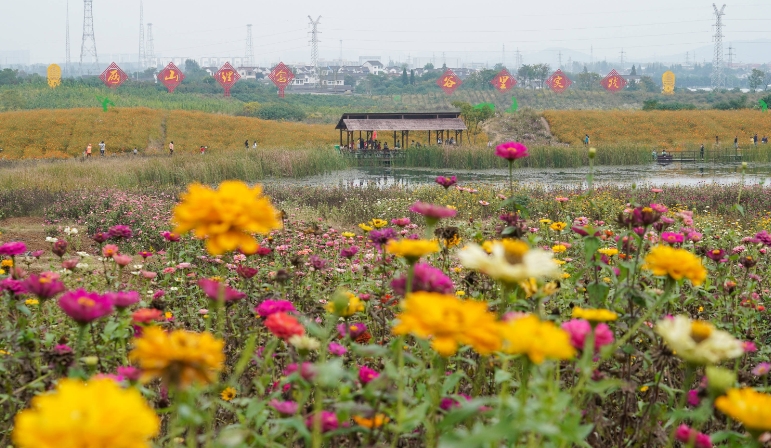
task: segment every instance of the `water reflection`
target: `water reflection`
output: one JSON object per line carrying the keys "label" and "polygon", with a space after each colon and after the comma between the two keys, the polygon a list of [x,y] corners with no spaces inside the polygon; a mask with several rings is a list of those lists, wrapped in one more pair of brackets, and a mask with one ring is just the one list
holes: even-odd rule
{"label": "water reflection", "polygon": [[[444,170],[419,168],[365,167],[333,172],[329,174],[290,180],[285,179],[267,180],[266,183],[290,183],[294,185],[359,187],[374,186],[382,188],[394,185],[409,186],[432,183],[437,175],[457,176],[460,183],[502,184],[508,181],[508,170],[503,169],[483,170]],[[656,185],[732,184],[741,181],[741,164],[673,163],[665,166],[656,164],[625,166],[601,166],[595,168],[594,183],[599,184],[630,185],[634,183]],[[571,186],[586,185],[586,178],[589,171],[588,167],[576,168],[527,168],[515,169],[515,179],[521,183],[540,184],[544,186]],[[746,184],[771,184],[771,164],[749,164],[744,176]]]}

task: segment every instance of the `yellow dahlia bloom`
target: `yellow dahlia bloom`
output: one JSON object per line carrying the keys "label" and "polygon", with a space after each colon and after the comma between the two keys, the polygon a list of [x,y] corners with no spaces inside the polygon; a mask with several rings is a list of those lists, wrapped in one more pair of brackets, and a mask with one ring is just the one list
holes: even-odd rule
{"label": "yellow dahlia bloom", "polygon": [[18,448],[73,448],[96,447],[125,448],[151,448],[150,440],[158,434],[161,421],[135,388],[123,388],[111,379],[99,379],[91,380],[86,383],[72,379],[62,379],[53,392],[39,395],[32,399],[30,408],[18,413],[15,418],[15,425],[12,436],[14,445]]}
{"label": "yellow dahlia bloom", "polygon": [[457,352],[459,345],[469,345],[480,354],[489,354],[500,349],[501,342],[496,314],[489,312],[486,302],[464,301],[454,296],[427,292],[416,292],[407,296],[401,304],[403,311],[395,317],[397,322],[392,331],[396,335],[411,334],[416,337],[424,339],[431,339],[431,347],[443,356],[451,356]]}
{"label": "yellow dahlia bloom", "polygon": [[338,295],[327,303],[326,309],[329,313],[336,314],[343,317],[349,317],[358,312],[364,311],[364,304],[360,299],[352,293],[348,292]]}
{"label": "yellow dahlia bloom", "polygon": [[551,230],[555,231],[560,232],[566,228],[567,224],[564,222],[554,222],[549,226]]}
{"label": "yellow dahlia bloom", "polygon": [[566,246],[561,244],[557,244],[557,245],[552,246],[551,250],[555,253],[563,253],[567,251],[567,247]]}
{"label": "yellow dahlia bloom", "polygon": [[762,432],[771,431],[771,395],[760,393],[750,388],[745,388],[741,389],[731,389],[724,395],[717,398],[715,402],[715,407],[722,412],[734,420],[741,422],[748,431],[758,434]]}
{"label": "yellow dahlia bloom", "polygon": [[155,378],[161,378],[164,383],[184,388],[194,383],[207,384],[215,381],[218,373],[222,370],[225,357],[223,352],[224,342],[214,337],[209,333],[198,333],[182,330],[178,330],[168,333],[158,327],[146,327],[141,337],[134,340],[134,347],[128,356],[130,360],[137,363],[142,371],[141,382],[147,382]]}
{"label": "yellow dahlia bloom", "polygon": [[707,271],[703,266],[700,258],[686,250],[660,245],[653,248],[645,258],[645,263],[642,268],[651,271],[654,275],[661,276],[667,275],[675,280],[688,279],[696,286],[701,285],[707,277]]}
{"label": "yellow dahlia bloom", "polygon": [[388,222],[385,220],[376,218],[371,220],[369,224],[373,227],[377,229],[379,229],[388,225]]}
{"label": "yellow dahlia bloom", "polygon": [[617,255],[620,251],[616,248],[602,248],[597,250],[597,252],[606,256],[611,257]]}
{"label": "yellow dahlia bloom", "polygon": [[730,334],[724,331],[716,329],[712,324],[702,321],[693,321],[685,316],[677,316],[661,320],[656,325],[655,330],[664,340],[669,348],[679,357],[694,364],[716,364],[724,360],[736,358],[742,356],[744,352],[742,342],[736,339]]}
{"label": "yellow dahlia bloom", "polygon": [[341,236],[348,238],[352,238],[356,236],[355,235],[353,232],[344,232],[340,234],[342,235]]}
{"label": "yellow dahlia bloom", "polygon": [[389,421],[389,418],[382,414],[377,414],[371,418],[367,418],[359,416],[354,416],[353,418],[354,422],[358,425],[369,429],[378,428]]}
{"label": "yellow dahlia bloom", "polygon": [[358,226],[363,232],[367,233],[373,230],[373,227],[369,226],[368,225],[364,223],[359,223]]}
{"label": "yellow dahlia bloom", "polygon": [[226,387],[220,394],[221,399],[225,401],[230,401],[236,397],[237,395],[237,391],[232,387]]}
{"label": "yellow dahlia bloom", "polygon": [[415,240],[403,239],[401,240],[390,240],[386,246],[385,250],[388,253],[405,258],[408,262],[413,263],[415,262],[424,256],[439,252],[440,248],[438,242],[435,240]]}
{"label": "yellow dahlia bloom", "polygon": [[574,307],[572,311],[572,317],[576,319],[583,319],[592,322],[602,322],[615,321],[618,317],[617,313],[606,309],[585,309],[578,307]]}
{"label": "yellow dahlia bloom", "polygon": [[536,315],[529,315],[503,323],[501,327],[501,333],[504,341],[503,346],[503,352],[511,354],[525,354],[533,363],[540,364],[546,359],[564,360],[571,359],[576,355],[576,351],[571,344],[569,335],[566,331],[549,321],[541,321]]}
{"label": "yellow dahlia bloom", "polygon": [[558,279],[561,273],[558,265],[553,262],[553,253],[539,249],[532,249],[524,242],[516,240],[493,241],[489,256],[483,248],[475,244],[466,245],[458,254],[461,263],[464,267],[484,273],[494,279],[513,286],[527,281],[531,278],[539,279]]}
{"label": "yellow dahlia bloom", "polygon": [[251,188],[241,181],[224,181],[216,190],[200,184],[190,184],[187,192],[181,195],[181,202],[174,207],[172,220],[176,225],[174,233],[183,234],[192,230],[197,239],[206,239],[206,249],[210,254],[217,255],[240,248],[247,253],[255,253],[259,246],[252,233],[268,233],[283,226],[278,211],[273,207],[269,199],[262,195],[262,188],[259,184]]}

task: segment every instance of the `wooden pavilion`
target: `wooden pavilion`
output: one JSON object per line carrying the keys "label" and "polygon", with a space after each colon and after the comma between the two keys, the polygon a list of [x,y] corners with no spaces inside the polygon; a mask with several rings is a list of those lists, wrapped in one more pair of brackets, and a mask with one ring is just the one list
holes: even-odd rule
{"label": "wooden pavilion", "polygon": [[[461,145],[463,138],[463,132],[468,129],[460,116],[460,112],[438,112],[434,113],[347,113],[342,116],[335,129],[340,130],[340,147],[348,147],[358,139],[362,139],[366,142],[374,139],[374,132],[393,132],[393,147],[397,147],[397,141],[401,142],[401,148],[406,148],[410,141],[410,133],[426,132],[426,145],[435,144],[440,136],[445,143],[454,134],[454,141]],[[358,138],[353,134],[358,131]],[[343,135],[344,131],[346,136],[344,142]],[[377,138],[382,141],[382,136]],[[434,136],[432,141],[432,132]]]}

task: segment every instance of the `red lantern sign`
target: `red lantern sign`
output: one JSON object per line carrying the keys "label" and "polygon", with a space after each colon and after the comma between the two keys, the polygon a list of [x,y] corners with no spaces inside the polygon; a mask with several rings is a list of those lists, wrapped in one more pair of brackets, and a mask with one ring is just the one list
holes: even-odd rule
{"label": "red lantern sign", "polygon": [[98,77],[103,81],[103,83],[107,86],[111,88],[117,88],[128,79],[128,75],[114,62]]}
{"label": "red lantern sign", "polygon": [[446,94],[451,95],[462,83],[461,79],[451,70],[447,69],[441,77],[437,80],[437,84]]}
{"label": "red lantern sign", "polygon": [[558,69],[546,80],[546,84],[548,85],[551,90],[557,93],[562,93],[571,86],[573,82],[560,70]]}
{"label": "red lantern sign", "polygon": [[167,89],[169,93],[173,93],[176,87],[180,85],[185,78],[185,76],[177,66],[173,63],[169,63],[157,76],[158,81],[162,83]]}
{"label": "red lantern sign", "polygon": [[284,91],[286,87],[291,83],[295,76],[291,70],[281,61],[277,66],[275,66],[269,75],[269,79],[278,87],[279,91],[279,97],[282,98],[284,97]]}
{"label": "red lantern sign", "polygon": [[615,69],[614,69],[601,81],[601,85],[608,91],[613,92],[617,92],[624,89],[628,83],[624,77],[617,73]]}
{"label": "red lantern sign", "polygon": [[507,69],[502,69],[490,82],[501,94],[513,88],[517,84],[516,80]]}
{"label": "red lantern sign", "polygon": [[232,66],[229,62],[221,67],[220,70],[215,73],[215,78],[220,85],[224,88],[226,97],[230,97],[230,90],[235,83],[240,79],[240,75]]}

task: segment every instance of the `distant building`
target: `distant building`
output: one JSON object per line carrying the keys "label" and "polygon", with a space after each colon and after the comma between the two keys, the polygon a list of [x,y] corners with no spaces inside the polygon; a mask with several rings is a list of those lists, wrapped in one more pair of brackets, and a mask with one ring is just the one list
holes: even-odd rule
{"label": "distant building", "polygon": [[367,69],[370,74],[377,75],[385,71],[383,64],[378,61],[369,60],[363,63],[362,67]]}

